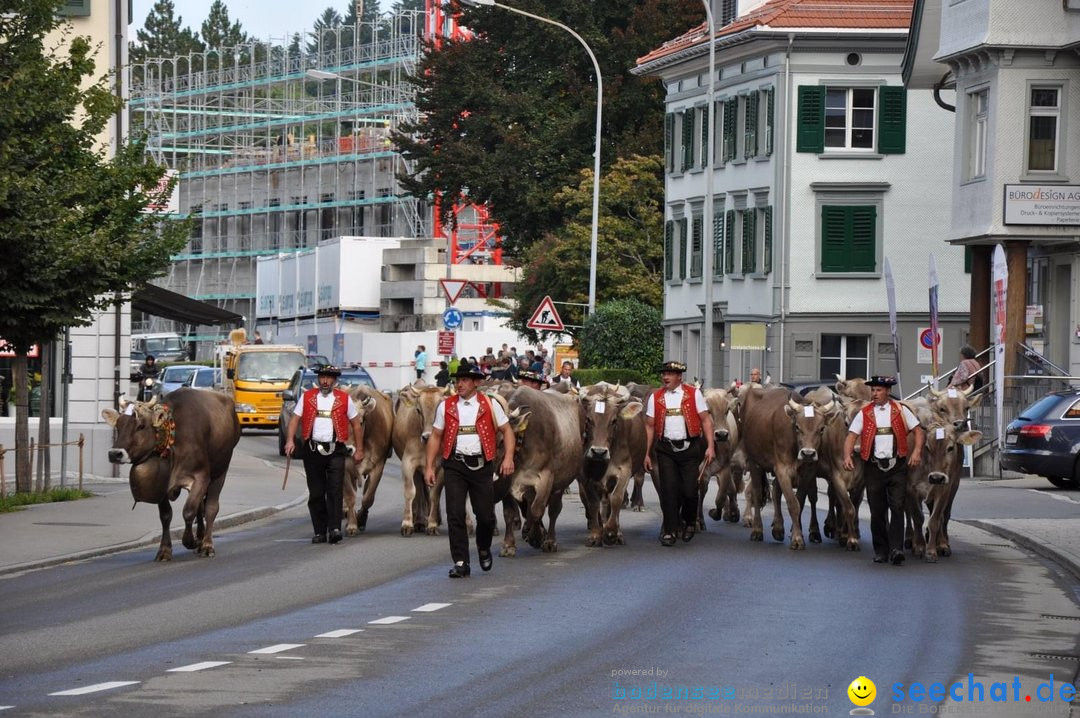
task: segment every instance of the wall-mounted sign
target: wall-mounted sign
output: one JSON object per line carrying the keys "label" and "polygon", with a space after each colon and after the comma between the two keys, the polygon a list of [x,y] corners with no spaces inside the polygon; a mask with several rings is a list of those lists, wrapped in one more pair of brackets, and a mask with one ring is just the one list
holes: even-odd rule
{"label": "wall-mounted sign", "polygon": [[1076,226],[1080,226],[1080,185],[1024,185],[1006,184],[1004,188],[1004,224],[1009,225]]}

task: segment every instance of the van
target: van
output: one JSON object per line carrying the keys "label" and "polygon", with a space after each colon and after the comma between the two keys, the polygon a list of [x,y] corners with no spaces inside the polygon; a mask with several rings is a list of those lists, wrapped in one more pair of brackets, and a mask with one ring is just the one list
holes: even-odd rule
{"label": "van", "polygon": [[154,356],[158,363],[166,362],[187,361],[189,357],[187,348],[181,336],[174,332],[131,334],[131,351]]}

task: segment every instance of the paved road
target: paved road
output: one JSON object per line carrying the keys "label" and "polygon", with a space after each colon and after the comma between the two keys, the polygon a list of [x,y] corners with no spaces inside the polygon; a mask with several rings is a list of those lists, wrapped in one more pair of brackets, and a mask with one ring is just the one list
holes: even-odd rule
{"label": "paved road", "polygon": [[[303,507],[219,534],[217,558],[207,562],[182,551],[171,564],[150,563],[145,548],[0,579],[1,705],[14,705],[13,713],[53,715],[359,715],[594,715],[634,708],[740,714],[792,711],[848,714],[847,683],[863,674],[878,683],[877,715],[932,707],[909,700],[893,706],[893,684],[966,681],[969,672],[986,685],[1019,677],[1026,695],[1048,680],[1076,682],[1077,663],[1052,657],[1078,654],[1080,588],[1072,577],[991,534],[959,523],[953,531],[956,555],[936,565],[875,566],[868,551],[852,555],[827,543],[796,553],[775,542],[750,543],[742,526],[713,524],[689,545],[659,547],[655,497],[645,514],[624,513],[628,546],[587,550],[577,501],[569,501],[560,524],[560,552],[549,556],[520,545],[517,559],[496,559],[495,571],[462,581],[447,580],[448,552],[445,536],[400,538],[400,489],[396,467],[388,471],[365,535],[333,547],[308,543],[309,523]],[[976,495],[960,506],[969,517],[987,516],[1016,501],[1044,501],[1048,511],[1068,508],[1066,502],[1003,486]],[[974,715],[1069,716],[1067,703],[1038,704],[948,703],[938,706]],[[649,691],[653,684],[716,692],[713,701],[631,701],[635,689]],[[273,436],[244,437],[241,450],[270,459],[277,451]],[[83,695],[48,694],[130,680],[127,684]]]}

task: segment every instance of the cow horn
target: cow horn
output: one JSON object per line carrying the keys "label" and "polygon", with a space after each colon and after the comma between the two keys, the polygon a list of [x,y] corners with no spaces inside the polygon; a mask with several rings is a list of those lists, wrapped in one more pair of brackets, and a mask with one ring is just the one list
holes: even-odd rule
{"label": "cow horn", "polygon": [[615,391],[615,395],[620,399],[627,399],[631,397],[629,389],[618,384]]}
{"label": "cow horn", "polygon": [[119,398],[119,407],[120,413],[123,413],[127,406],[131,403],[126,394],[121,394]]}
{"label": "cow horn", "polygon": [[929,391],[932,396],[936,398],[941,396],[947,393],[939,390],[932,386],[933,385],[928,384],[927,386]]}
{"label": "cow horn", "polygon": [[797,402],[793,399],[789,399],[788,405],[795,411],[800,411],[803,409],[803,405]]}
{"label": "cow horn", "polygon": [[835,401],[831,399],[828,403],[820,407],[820,410],[824,413],[828,413],[832,411],[835,406]]}
{"label": "cow horn", "polygon": [[151,398],[145,405],[147,408],[151,408],[155,406],[158,400],[159,396],[155,394]]}
{"label": "cow horn", "polygon": [[965,397],[969,395],[974,389],[974,384],[970,382],[966,389],[960,389],[961,394],[965,396]]}

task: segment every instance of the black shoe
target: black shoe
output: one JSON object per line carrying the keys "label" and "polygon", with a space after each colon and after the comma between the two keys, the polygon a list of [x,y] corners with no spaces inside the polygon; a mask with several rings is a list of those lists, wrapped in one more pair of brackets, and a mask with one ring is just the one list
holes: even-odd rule
{"label": "black shoe", "polygon": [[331,544],[336,544],[342,540],[342,533],[339,529],[335,529],[330,532],[328,542]]}
{"label": "black shoe", "polygon": [[327,539],[326,535],[318,533],[313,536],[311,541],[313,545],[314,544],[326,543]]}
{"label": "black shoe", "polygon": [[493,563],[493,557],[490,550],[478,550],[479,560],[479,564],[482,570],[486,572],[491,570]]}
{"label": "black shoe", "polygon": [[688,542],[692,540],[695,535],[695,531],[694,527],[688,526],[683,529],[681,537],[683,542]]}
{"label": "black shoe", "polygon": [[674,534],[669,533],[661,534],[660,541],[661,545],[666,546],[674,546],[676,542],[676,538]]}
{"label": "black shoe", "polygon": [[449,571],[448,576],[451,578],[459,578],[468,577],[470,574],[470,567],[468,563],[456,563]]}
{"label": "black shoe", "polygon": [[888,559],[885,555],[878,554],[874,556],[873,561],[875,563],[886,563]]}
{"label": "black shoe", "polygon": [[905,556],[902,551],[897,550],[893,550],[890,555],[890,562],[894,565],[900,565],[905,561]]}

